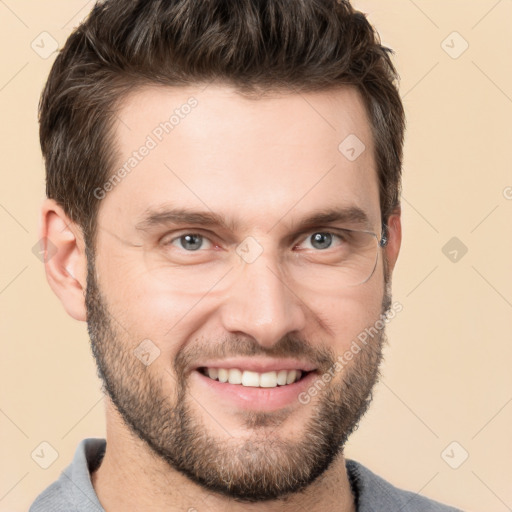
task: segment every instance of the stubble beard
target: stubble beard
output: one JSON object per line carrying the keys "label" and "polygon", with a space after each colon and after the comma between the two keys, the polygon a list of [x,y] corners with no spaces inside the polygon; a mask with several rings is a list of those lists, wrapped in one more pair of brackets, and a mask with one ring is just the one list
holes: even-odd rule
{"label": "stubble beard", "polygon": [[[151,366],[146,366],[134,356],[133,349],[137,344],[137,340],[128,340],[126,334],[117,326],[95,279],[94,257],[88,257],[88,271],[86,296],[87,322],[91,345],[103,391],[108,395],[128,428],[173,470],[181,473],[210,493],[215,493],[242,502],[252,503],[283,499],[306,488],[325,472],[342,452],[347,439],[357,426],[372,400],[372,390],[380,375],[379,371],[386,334],[383,328],[324,389],[308,404],[309,414],[300,439],[290,440],[279,436],[279,424],[286,414],[251,411],[243,416],[248,433],[243,439],[235,438],[227,433],[222,438],[211,433],[212,427],[207,423],[214,421],[191,394],[183,365],[177,362],[187,360],[177,355],[174,367],[174,390],[165,389],[166,376],[157,374]],[[326,370],[335,364],[334,352],[325,351],[317,356]],[[390,287],[386,286],[380,313],[385,314],[391,303]],[[283,340],[283,347],[302,348],[304,343],[294,337]],[[246,354],[260,349],[238,342]],[[287,355],[296,355],[295,350]]]}

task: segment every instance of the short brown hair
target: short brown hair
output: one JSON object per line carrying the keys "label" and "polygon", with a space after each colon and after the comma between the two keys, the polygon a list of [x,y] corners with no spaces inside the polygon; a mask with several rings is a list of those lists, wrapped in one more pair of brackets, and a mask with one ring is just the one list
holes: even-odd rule
{"label": "short brown hair", "polygon": [[96,4],[84,22],[73,31],[54,62],[39,105],[40,139],[46,167],[46,194],[57,201],[71,219],[81,227],[90,250],[94,252],[97,214],[100,201],[92,192],[109,179],[116,162],[116,144],[112,130],[120,101],[131,91],[148,84],[175,86],[208,83],[214,80],[234,86],[242,93],[281,90],[304,92],[353,85],[362,95],[371,123],[380,191],[380,205],[383,224],[400,201],[402,156],[405,125],[404,109],[397,89],[398,75],[390,57],[393,51],[381,45],[379,36],[362,13],[355,10],[347,0],[105,0]]}

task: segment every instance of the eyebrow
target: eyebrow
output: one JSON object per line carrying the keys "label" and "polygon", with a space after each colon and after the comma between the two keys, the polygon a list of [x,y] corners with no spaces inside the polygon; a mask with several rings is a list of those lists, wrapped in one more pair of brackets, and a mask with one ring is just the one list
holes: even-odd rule
{"label": "eyebrow", "polygon": [[[202,211],[183,208],[164,207],[156,209],[148,209],[141,220],[135,226],[135,230],[148,231],[161,226],[191,224],[206,227],[222,227],[234,232],[242,226],[232,219],[227,219],[220,215],[210,211]],[[368,214],[358,206],[347,206],[318,210],[299,220],[292,222],[292,229],[300,230],[325,224],[339,223],[363,226],[368,229],[372,229]],[[281,218],[276,224],[282,220]]]}

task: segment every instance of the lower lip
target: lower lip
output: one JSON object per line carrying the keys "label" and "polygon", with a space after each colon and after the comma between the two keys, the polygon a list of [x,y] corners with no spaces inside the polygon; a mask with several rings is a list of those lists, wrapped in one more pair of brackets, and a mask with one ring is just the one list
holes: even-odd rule
{"label": "lower lip", "polygon": [[[273,411],[291,405],[295,403],[300,404],[298,397],[300,393],[304,392],[313,382],[317,376],[316,372],[311,372],[297,382],[283,386],[278,386],[271,388],[252,387],[226,383],[222,383],[206,376],[197,370],[194,370],[191,374],[192,381],[197,381],[198,385],[201,389],[214,394],[224,401],[228,401],[240,408],[245,409],[252,410]],[[203,396],[202,393],[198,396]]]}

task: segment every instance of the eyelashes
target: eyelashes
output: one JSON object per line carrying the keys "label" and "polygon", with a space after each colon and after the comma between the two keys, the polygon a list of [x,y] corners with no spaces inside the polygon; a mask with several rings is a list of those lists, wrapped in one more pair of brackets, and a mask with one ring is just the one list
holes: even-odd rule
{"label": "eyelashes", "polygon": [[[206,249],[210,249],[214,247],[219,247],[209,237],[201,233],[191,231],[179,233],[162,244],[167,247],[170,246],[176,247],[181,250],[188,253],[202,252],[206,241],[208,246]],[[302,236],[300,244],[294,244],[294,249],[308,241],[312,250],[316,249],[320,252],[329,249],[334,245],[336,240],[342,243],[346,241],[346,237],[332,231],[324,230],[318,230],[305,233],[307,236]],[[312,243],[317,243],[321,245],[323,241],[318,237],[312,242],[313,235],[320,235],[329,242],[329,247],[315,247]]]}

